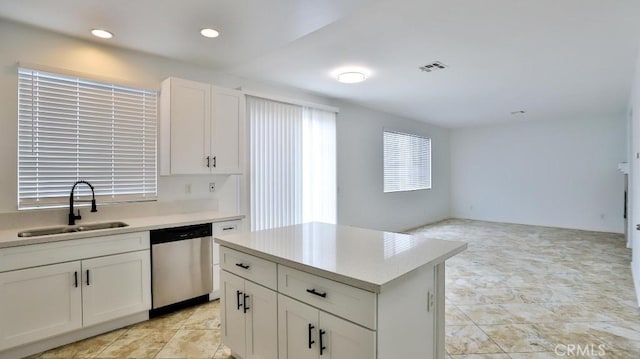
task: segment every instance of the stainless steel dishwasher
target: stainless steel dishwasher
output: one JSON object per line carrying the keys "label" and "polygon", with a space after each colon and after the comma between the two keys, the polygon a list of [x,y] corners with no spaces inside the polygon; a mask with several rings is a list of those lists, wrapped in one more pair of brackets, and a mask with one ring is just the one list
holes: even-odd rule
{"label": "stainless steel dishwasher", "polygon": [[150,231],[151,249],[152,283],[152,305],[151,316],[159,315],[194,303],[207,301],[209,293],[213,291],[212,278],[212,223],[198,225],[184,226]]}

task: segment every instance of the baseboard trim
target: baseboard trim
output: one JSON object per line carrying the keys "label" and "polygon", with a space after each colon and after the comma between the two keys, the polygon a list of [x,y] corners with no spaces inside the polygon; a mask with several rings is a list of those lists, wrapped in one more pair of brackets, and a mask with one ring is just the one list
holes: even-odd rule
{"label": "baseboard trim", "polygon": [[[636,273],[634,264],[634,262],[631,262],[631,267],[632,277],[635,289],[637,302],[639,307],[640,307],[640,273]],[[638,271],[640,271],[640,267],[638,267]]]}
{"label": "baseboard trim", "polygon": [[607,230],[600,228],[592,228],[594,229],[579,227],[572,227],[549,224],[524,223],[520,222],[513,222],[501,220],[476,218],[459,216],[455,216],[443,220],[466,220],[480,222],[484,222],[500,224],[517,225],[529,226],[546,228],[557,229],[565,229],[599,233],[606,234],[617,234],[624,235],[624,231],[615,231]]}
{"label": "baseboard trim", "polygon": [[8,349],[4,351],[0,352],[0,359],[16,359],[39,353],[44,351],[104,333],[133,324],[144,321],[149,319],[149,314],[147,310],[136,314],[86,328],[45,339],[39,341]]}

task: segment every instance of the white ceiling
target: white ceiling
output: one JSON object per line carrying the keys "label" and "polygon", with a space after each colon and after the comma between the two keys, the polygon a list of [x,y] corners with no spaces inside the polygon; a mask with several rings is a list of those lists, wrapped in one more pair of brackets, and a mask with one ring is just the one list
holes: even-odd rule
{"label": "white ceiling", "polygon": [[[460,127],[507,121],[573,118],[583,116],[624,116],[626,109],[640,38],[640,0],[248,0],[0,0],[0,17],[6,18],[94,41],[88,33],[91,28],[104,27],[116,35],[110,42],[115,45],[186,61],[248,78],[292,86],[325,96],[350,100],[375,109],[447,127]],[[373,72],[365,83],[347,85],[336,82],[331,72],[340,66],[365,66]],[[433,61],[440,61],[450,67],[437,72],[421,73],[417,67]],[[222,35],[214,40],[202,38],[197,31],[207,25],[218,29]],[[524,115],[509,115],[518,110],[527,111]]]}

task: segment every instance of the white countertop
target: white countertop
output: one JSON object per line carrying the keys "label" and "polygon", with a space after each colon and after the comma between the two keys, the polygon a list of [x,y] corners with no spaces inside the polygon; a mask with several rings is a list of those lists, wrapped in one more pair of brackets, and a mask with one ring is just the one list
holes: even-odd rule
{"label": "white countertop", "polygon": [[217,236],[213,239],[221,245],[284,265],[373,292],[380,292],[385,285],[424,265],[436,265],[467,249],[467,244],[463,242],[444,240],[337,225],[314,222],[254,232],[247,232],[222,236]]}
{"label": "white countertop", "polygon": [[[211,222],[216,222],[243,219],[244,215],[233,213],[226,213],[215,211],[203,211],[199,212],[195,212],[155,216],[124,218],[121,220],[129,225],[126,227],[60,234],[47,235],[34,237],[26,237],[22,238],[17,236],[18,233],[25,230],[32,230],[38,228],[29,228],[0,230],[0,248],[20,246],[34,244],[60,241],[107,235],[144,231],[170,227],[190,225]],[[100,223],[105,221],[95,222],[88,222],[80,222],[77,224],[88,225],[94,223]]]}

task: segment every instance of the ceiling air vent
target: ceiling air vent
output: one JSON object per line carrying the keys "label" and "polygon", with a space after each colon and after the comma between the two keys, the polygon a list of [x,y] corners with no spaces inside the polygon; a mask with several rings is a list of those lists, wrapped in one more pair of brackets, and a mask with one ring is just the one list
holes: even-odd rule
{"label": "ceiling air vent", "polygon": [[419,67],[419,68],[422,72],[433,72],[433,71],[445,69],[448,66],[438,61],[436,61]]}

